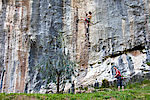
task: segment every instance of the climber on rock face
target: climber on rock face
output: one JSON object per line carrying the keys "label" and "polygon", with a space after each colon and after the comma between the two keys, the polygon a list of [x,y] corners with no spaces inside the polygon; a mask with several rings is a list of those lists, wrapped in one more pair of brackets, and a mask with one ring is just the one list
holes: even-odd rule
{"label": "climber on rock face", "polygon": [[87,26],[89,27],[89,24],[92,17],[92,14],[89,10],[89,13],[86,13],[86,16],[85,21]]}

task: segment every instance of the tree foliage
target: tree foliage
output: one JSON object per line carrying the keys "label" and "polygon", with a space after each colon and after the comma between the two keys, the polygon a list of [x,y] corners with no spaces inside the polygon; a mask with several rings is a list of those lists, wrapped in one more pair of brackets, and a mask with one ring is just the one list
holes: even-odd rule
{"label": "tree foliage", "polygon": [[60,84],[62,84],[66,83],[66,80],[71,80],[71,77],[74,73],[74,67],[76,66],[75,62],[74,62],[70,60],[69,53],[65,53],[64,48],[63,42],[64,40],[62,33],[60,33],[58,37],[57,35],[57,38],[53,39],[54,45],[55,46],[53,54],[45,54],[42,59],[40,63],[38,64],[36,68],[38,68],[38,70],[40,70],[42,75],[40,76],[44,79],[47,79],[49,83],[50,82],[56,83],[57,87],[57,92],[59,92],[59,88]]}

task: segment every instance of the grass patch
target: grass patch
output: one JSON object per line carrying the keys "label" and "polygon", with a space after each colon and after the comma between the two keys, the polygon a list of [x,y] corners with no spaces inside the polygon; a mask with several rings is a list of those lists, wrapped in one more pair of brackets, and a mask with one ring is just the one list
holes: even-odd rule
{"label": "grass patch", "polygon": [[[0,100],[99,100],[110,99],[114,100],[112,99],[121,100],[150,100],[150,80],[145,80],[140,83],[136,83],[128,85],[126,89],[124,90],[126,91],[116,91],[116,88],[113,89],[113,91],[100,91],[92,93],[73,94],[34,94],[18,93],[8,93],[10,94],[5,93],[1,93],[0,96]],[[82,89],[86,90],[85,88]]]}
{"label": "grass patch", "polygon": [[104,96],[103,99],[110,99],[112,97],[108,96]]}

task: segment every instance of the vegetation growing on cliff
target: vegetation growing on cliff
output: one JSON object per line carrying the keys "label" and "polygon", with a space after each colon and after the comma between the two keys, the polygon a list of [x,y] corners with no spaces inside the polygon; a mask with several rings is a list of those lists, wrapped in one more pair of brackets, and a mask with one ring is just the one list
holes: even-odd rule
{"label": "vegetation growing on cliff", "polygon": [[64,42],[63,33],[59,32],[58,36],[56,37],[55,38],[53,42],[54,42],[54,53],[53,55],[49,54],[47,54],[43,57],[41,62],[36,66],[35,66],[39,71],[40,69],[40,71],[43,76],[42,78],[47,80],[47,84],[52,83],[56,83],[57,89],[57,93],[61,92],[60,91],[60,85],[62,85],[62,92],[65,87],[64,86],[65,82],[66,84],[66,80],[72,81],[71,80],[71,76],[74,75],[74,67],[76,66],[75,62],[71,61],[69,55],[68,51],[66,54],[64,47]]}

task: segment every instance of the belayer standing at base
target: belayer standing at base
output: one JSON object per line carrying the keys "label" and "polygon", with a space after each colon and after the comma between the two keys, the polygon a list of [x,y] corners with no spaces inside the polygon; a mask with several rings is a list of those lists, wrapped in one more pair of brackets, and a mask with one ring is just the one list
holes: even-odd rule
{"label": "belayer standing at base", "polygon": [[121,78],[121,74],[119,70],[114,66],[113,68],[115,69],[116,73],[117,74],[113,77],[117,78],[117,81],[118,91],[120,91],[120,87],[122,87],[122,91],[124,91],[124,87],[122,81],[124,79]]}

